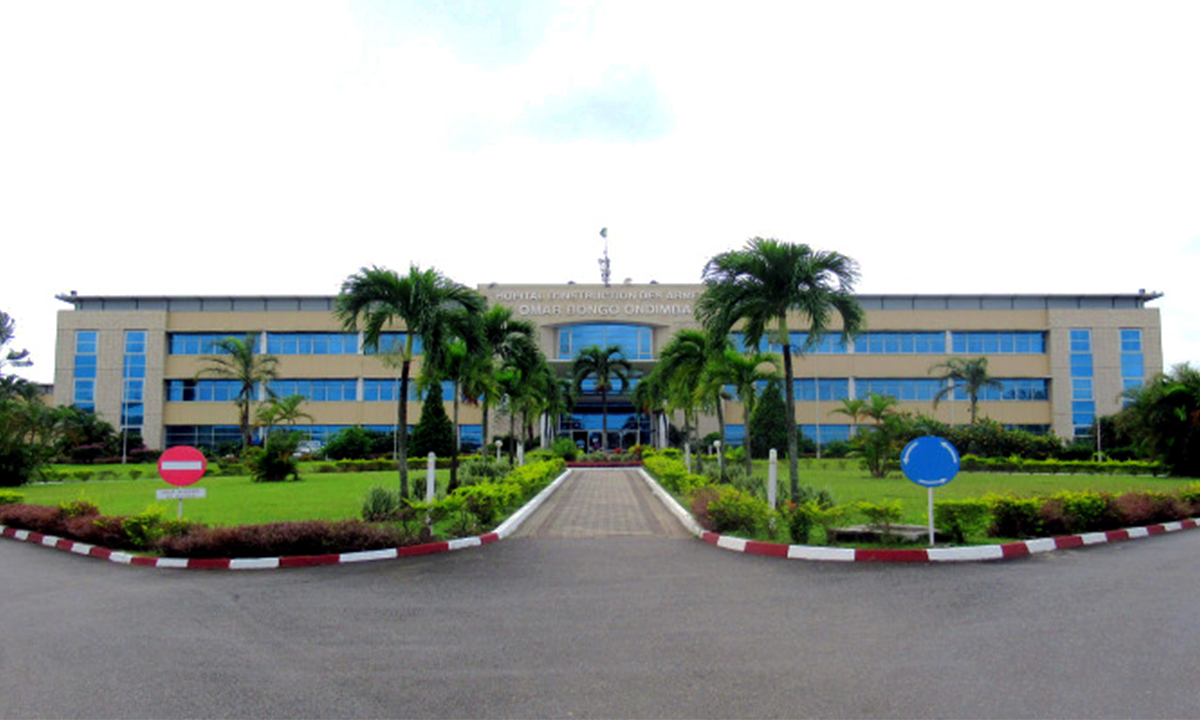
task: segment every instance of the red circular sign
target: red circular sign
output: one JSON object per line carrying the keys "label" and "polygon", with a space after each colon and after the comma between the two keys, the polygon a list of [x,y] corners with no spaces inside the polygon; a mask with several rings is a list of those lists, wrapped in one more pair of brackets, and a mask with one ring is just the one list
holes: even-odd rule
{"label": "red circular sign", "polygon": [[191,446],[176,446],[164,451],[158,462],[158,471],[163,480],[170,484],[178,486],[185,486],[193,484],[201,479],[207,470],[207,460],[201,451]]}

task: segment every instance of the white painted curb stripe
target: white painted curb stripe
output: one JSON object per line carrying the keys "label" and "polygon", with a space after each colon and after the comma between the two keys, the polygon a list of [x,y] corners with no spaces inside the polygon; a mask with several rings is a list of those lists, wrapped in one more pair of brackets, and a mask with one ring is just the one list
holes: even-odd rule
{"label": "white painted curb stripe", "polygon": [[477,536],[474,537],[460,538],[448,541],[448,550],[453,551],[473,547],[481,546],[483,541]]}
{"label": "white painted curb stripe", "polygon": [[279,567],[280,558],[276,557],[270,558],[255,558],[231,559],[229,563],[229,569],[233,570],[242,569],[274,569]]}
{"label": "white painted curb stripe", "polygon": [[695,520],[693,516],[681,506],[671,494],[665,491],[643,467],[636,467],[638,471],[649,486],[653,494],[657,496],[680,521],[691,534],[697,537],[701,537],[704,531]]}
{"label": "white painted curb stripe", "polygon": [[928,559],[935,562],[948,561],[966,561],[997,560],[1003,558],[1003,552],[1000,546],[996,545],[984,546],[965,547],[955,548],[935,548],[927,550]]}
{"label": "white painted curb stripe", "polygon": [[1079,536],[1084,545],[1102,544],[1108,542],[1108,537],[1106,533],[1102,532],[1096,532],[1094,533],[1088,533]]}
{"label": "white painted curb stripe", "polygon": [[53,547],[56,546],[58,542],[61,538],[55,536],[49,535],[44,535],[41,541],[41,545]]}
{"label": "white painted curb stripe", "polygon": [[71,552],[83,555],[88,555],[95,546],[83,543],[74,543],[70,549]]}
{"label": "white painted curb stripe", "polygon": [[744,552],[747,542],[745,539],[722,535],[718,537],[717,545],[721,547],[739,552]]}
{"label": "white painted curb stripe", "polygon": [[379,560],[394,559],[398,557],[398,550],[394,548],[391,548],[382,550],[345,553],[339,555],[339,563],[349,563]]}
{"label": "white painted curb stripe", "polygon": [[1149,536],[1149,532],[1146,527],[1127,528],[1128,536],[1131,538],[1143,538]]}
{"label": "white painted curb stripe", "polygon": [[851,562],[855,561],[855,550],[847,548],[837,548],[817,546],[795,545],[789,545],[787,559],[832,561]]}
{"label": "white painted curb stripe", "polygon": [[189,567],[189,560],[185,558],[159,558],[156,563],[156,567],[163,568],[186,569]]}

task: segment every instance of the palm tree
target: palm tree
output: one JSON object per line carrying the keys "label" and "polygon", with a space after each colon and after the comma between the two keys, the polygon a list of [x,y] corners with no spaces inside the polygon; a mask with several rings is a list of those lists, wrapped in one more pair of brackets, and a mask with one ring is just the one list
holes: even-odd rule
{"label": "palm tree", "polygon": [[[259,385],[266,386],[278,377],[276,357],[269,355],[261,355],[256,352],[258,333],[249,333],[243,338],[225,337],[213,344],[213,354],[204,357],[205,366],[197,373],[198,377],[217,377],[235,381],[239,384],[239,391],[234,401],[238,411],[243,451],[252,443],[251,406],[257,399]],[[271,388],[265,387],[269,395]]]}
{"label": "palm tree", "polygon": [[[640,378],[631,393],[631,400],[634,406],[637,423],[637,444],[642,445],[640,415],[646,415],[650,419],[652,429],[655,417],[662,411],[666,401],[664,384],[661,375],[652,372]],[[660,439],[659,446],[665,447],[664,439]]]}
{"label": "palm tree", "polygon": [[857,435],[857,427],[859,422],[865,415],[867,401],[862,398],[844,398],[841,400],[842,406],[830,412],[830,414],[840,414],[849,417],[852,423],[851,436]]}
{"label": "palm tree", "polygon": [[938,377],[948,383],[934,396],[933,403],[935,408],[942,399],[950,395],[959,386],[963,387],[969,399],[970,424],[974,426],[977,421],[977,409],[979,394],[986,388],[1002,388],[1003,384],[988,374],[986,356],[972,359],[952,358],[931,368],[931,372],[939,369],[943,371]]}
{"label": "palm tree", "polygon": [[[536,326],[531,322],[515,318],[510,307],[496,305],[489,308],[481,317],[481,331],[488,356],[496,364],[502,364],[513,359],[519,353],[527,353],[530,345],[536,346]],[[488,393],[482,392],[476,397],[482,397],[481,407],[482,417],[482,440],[485,446],[488,441],[489,408],[491,403]]]}
{"label": "palm tree", "polygon": [[757,384],[778,377],[779,357],[773,353],[760,353],[745,354],[727,347],[716,362],[711,362],[706,369],[706,375],[710,381],[732,386],[736,397],[743,405],[743,415],[745,462],[746,471],[748,476],[752,473],[752,445],[749,421],[758,400]]}
{"label": "palm tree", "polygon": [[605,347],[591,346],[582,349],[573,361],[572,373],[577,391],[581,392],[585,381],[594,377],[597,390],[601,396],[602,412],[602,429],[601,450],[606,453],[608,449],[608,396],[615,388],[615,381],[620,381],[622,390],[627,388],[633,365],[623,356],[623,351],[619,345],[612,344]]}
{"label": "palm tree", "polygon": [[[661,351],[660,360],[655,369],[664,380],[667,397],[673,408],[684,411],[685,441],[689,461],[694,416],[698,408],[706,405],[720,410],[719,402],[713,402],[712,392],[705,393],[702,388],[705,369],[713,355],[711,335],[698,330],[683,329],[677,332]],[[720,391],[720,386],[715,387],[716,392]]]}
{"label": "palm tree", "polygon": [[401,495],[407,498],[409,494],[407,453],[408,441],[407,418],[407,401],[409,380],[417,339],[430,351],[426,361],[436,364],[445,345],[445,338],[451,333],[452,313],[458,311],[481,315],[486,305],[485,299],[474,291],[449,279],[434,269],[421,270],[414,263],[404,277],[394,271],[376,266],[365,267],[344,281],[334,304],[334,312],[347,330],[357,332],[361,323],[365,347],[378,349],[385,328],[399,324],[404,328],[404,341],[398,352],[401,371],[397,406],[398,456]]}
{"label": "palm tree", "polygon": [[477,345],[473,348],[463,338],[454,338],[445,349],[436,377],[437,381],[450,381],[453,385],[453,405],[452,420],[455,430],[455,442],[452,456],[448,491],[451,492],[458,487],[457,474],[459,453],[461,449],[461,429],[459,419],[460,398],[465,398],[470,403],[476,404],[485,391],[483,384],[485,378],[490,378],[492,367],[489,359],[482,354],[482,345]]}
{"label": "palm tree", "polygon": [[803,349],[814,347],[831,327],[834,314],[840,316],[844,335],[851,337],[860,331],[865,314],[853,295],[853,289],[859,275],[856,261],[837,252],[812,250],[808,245],[796,245],[755,237],[743,249],[719,254],[708,261],[703,272],[705,288],[697,302],[696,315],[710,333],[725,336],[740,322],[748,346],[756,348],[774,323],[774,339],[782,346],[787,411],[789,416],[788,447],[791,491],[794,498],[799,497],[798,431],[795,420],[794,372],[789,321],[789,313],[798,313],[807,325],[807,340]]}
{"label": "palm tree", "polygon": [[1168,373],[1160,373],[1141,386],[1127,390],[1123,396],[1128,403],[1115,418],[1117,427],[1129,434],[1130,438],[1149,456],[1166,464],[1173,475],[1185,477],[1200,477],[1200,370],[1188,363],[1175,365]]}
{"label": "palm tree", "polygon": [[299,408],[307,399],[301,395],[291,395],[283,398],[274,397],[270,398],[257,409],[255,418],[257,423],[268,428],[268,432],[274,426],[279,424],[296,425],[300,419],[315,420],[312,416]]}
{"label": "palm tree", "polygon": [[33,363],[28,359],[29,351],[24,349],[20,350],[12,349],[4,350],[15,337],[15,320],[5,312],[0,311],[0,371],[6,364],[15,367],[28,367]]}

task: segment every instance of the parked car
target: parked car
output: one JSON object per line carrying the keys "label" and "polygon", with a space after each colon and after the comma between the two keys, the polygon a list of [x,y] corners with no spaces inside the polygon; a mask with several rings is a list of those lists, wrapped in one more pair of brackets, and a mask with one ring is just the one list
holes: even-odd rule
{"label": "parked car", "polygon": [[313,440],[307,440],[299,443],[293,457],[302,458],[320,456],[324,449],[324,442]]}

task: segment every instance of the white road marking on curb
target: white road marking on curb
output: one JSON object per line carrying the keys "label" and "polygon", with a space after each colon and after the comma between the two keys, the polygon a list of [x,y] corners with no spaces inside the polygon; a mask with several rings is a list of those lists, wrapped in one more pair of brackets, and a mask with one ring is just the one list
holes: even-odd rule
{"label": "white road marking on curb", "polygon": [[229,569],[233,570],[240,569],[273,569],[279,567],[280,560],[277,556],[272,558],[253,558],[231,559],[229,565]]}
{"label": "white road marking on curb", "polygon": [[1058,548],[1053,538],[1044,538],[1025,541],[1025,545],[1031,554],[1054,551]]}
{"label": "white road marking on curb", "polygon": [[1127,528],[1128,536],[1131,538],[1143,538],[1149,536],[1149,532],[1146,527]]}
{"label": "white road marking on curb", "polygon": [[95,546],[83,543],[74,543],[70,549],[71,552],[82,555],[88,555]]}
{"label": "white road marking on curb", "polygon": [[379,560],[396,559],[399,551],[395,548],[383,549],[385,550],[365,551],[339,554],[339,563],[349,563]]}
{"label": "white road marking on curb", "polygon": [[944,561],[973,561],[1003,559],[1003,552],[1000,546],[996,545],[978,546],[952,548],[935,548],[927,550],[929,560],[937,562]]}
{"label": "white road marking on curb", "polygon": [[787,554],[788,559],[811,560],[821,560],[851,562],[855,561],[855,553],[854,549],[798,545],[790,545]]}
{"label": "white road marking on curb", "polygon": [[187,558],[161,558],[156,562],[156,567],[163,568],[186,569],[189,567]]}
{"label": "white road marking on curb", "polygon": [[1103,532],[1097,532],[1095,533],[1089,533],[1081,535],[1080,537],[1084,545],[1102,544],[1108,542],[1107,534]]}
{"label": "white road marking on curb", "polygon": [[718,540],[717,545],[726,549],[733,550],[739,552],[744,552],[746,547],[747,541],[744,539],[722,535]]}
{"label": "white road marking on curb", "polygon": [[482,540],[477,536],[474,537],[460,538],[448,541],[448,549],[451,551],[472,547],[482,546]]}

